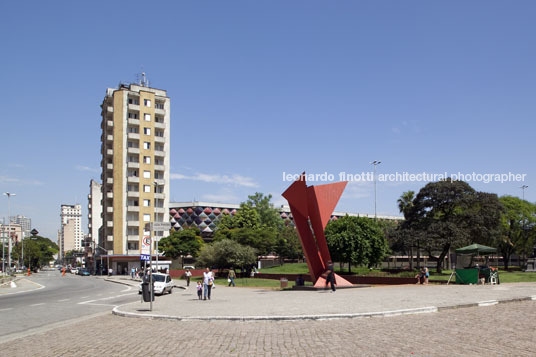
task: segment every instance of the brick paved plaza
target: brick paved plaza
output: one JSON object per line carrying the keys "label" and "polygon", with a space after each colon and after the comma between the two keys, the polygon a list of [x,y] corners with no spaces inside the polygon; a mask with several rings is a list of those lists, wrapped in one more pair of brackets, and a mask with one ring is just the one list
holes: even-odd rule
{"label": "brick paved plaza", "polygon": [[140,319],[106,315],[9,342],[0,345],[3,356],[96,356],[161,356],[166,355],[189,356],[209,356],[230,355],[248,356],[255,355],[278,356],[323,356],[346,355],[447,356],[459,355],[474,356],[497,356],[501,355],[534,356],[536,349],[534,342],[536,335],[536,301],[524,301],[484,307],[476,307],[442,311],[435,313],[386,317],[308,321],[258,321],[244,322],[222,321],[175,321]]}

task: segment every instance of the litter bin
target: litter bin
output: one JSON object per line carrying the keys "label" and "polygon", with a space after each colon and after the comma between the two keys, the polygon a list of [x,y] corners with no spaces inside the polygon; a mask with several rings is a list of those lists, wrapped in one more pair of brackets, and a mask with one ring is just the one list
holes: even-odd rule
{"label": "litter bin", "polygon": [[[151,292],[149,282],[144,282],[140,285],[142,285],[142,293],[143,301],[146,302],[150,302],[151,300]],[[154,294],[152,300],[154,301]]]}
{"label": "litter bin", "polygon": [[288,279],[286,278],[281,278],[280,281],[280,287],[283,288],[287,288],[288,286]]}

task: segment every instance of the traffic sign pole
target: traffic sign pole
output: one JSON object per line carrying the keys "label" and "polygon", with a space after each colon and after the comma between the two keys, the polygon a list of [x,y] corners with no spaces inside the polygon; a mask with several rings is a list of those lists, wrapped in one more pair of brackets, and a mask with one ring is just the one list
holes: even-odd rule
{"label": "traffic sign pole", "polygon": [[152,266],[152,242],[151,242],[149,250],[150,252],[149,256],[150,262],[150,311],[152,311],[153,306],[154,292],[153,285]]}

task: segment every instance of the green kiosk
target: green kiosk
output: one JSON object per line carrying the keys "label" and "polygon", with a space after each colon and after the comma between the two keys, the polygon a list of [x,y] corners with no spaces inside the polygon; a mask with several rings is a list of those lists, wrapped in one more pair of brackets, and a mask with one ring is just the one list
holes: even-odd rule
{"label": "green kiosk", "polygon": [[483,278],[485,283],[499,284],[497,263],[494,268],[489,265],[489,255],[497,252],[496,248],[486,246],[478,244],[473,244],[468,246],[456,249],[456,266],[455,270],[456,282],[458,284],[478,284]]}

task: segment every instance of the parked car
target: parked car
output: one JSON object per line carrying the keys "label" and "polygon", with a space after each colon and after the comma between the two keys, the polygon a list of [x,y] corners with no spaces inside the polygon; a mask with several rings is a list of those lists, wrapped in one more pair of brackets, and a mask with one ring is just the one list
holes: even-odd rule
{"label": "parked car", "polygon": [[[169,274],[159,273],[153,273],[152,276],[154,284],[154,294],[157,295],[162,295],[166,292],[170,293],[171,295],[174,284]],[[143,293],[142,292],[142,286],[140,283],[139,288],[139,294]]]}
{"label": "parked car", "polygon": [[77,274],[78,272],[78,268],[76,267],[74,267],[70,269],[70,272],[73,274]]}
{"label": "parked car", "polygon": [[183,267],[183,269],[187,270],[185,269],[194,270],[195,268],[195,266],[191,265],[187,265]]}
{"label": "parked car", "polygon": [[85,268],[81,268],[83,269],[79,269],[79,275],[84,276],[90,276],[90,272],[89,269]]}

